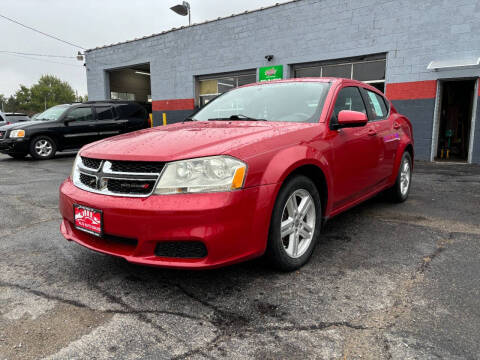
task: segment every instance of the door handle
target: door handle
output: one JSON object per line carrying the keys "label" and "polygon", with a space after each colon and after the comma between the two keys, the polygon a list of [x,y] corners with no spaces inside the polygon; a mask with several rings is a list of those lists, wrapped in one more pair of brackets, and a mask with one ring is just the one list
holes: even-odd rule
{"label": "door handle", "polygon": [[400,124],[396,122],[394,122],[393,127],[393,128],[397,130],[398,129],[400,128]]}
{"label": "door handle", "polygon": [[368,135],[371,136],[375,136],[377,133],[374,129],[370,129],[368,132]]}

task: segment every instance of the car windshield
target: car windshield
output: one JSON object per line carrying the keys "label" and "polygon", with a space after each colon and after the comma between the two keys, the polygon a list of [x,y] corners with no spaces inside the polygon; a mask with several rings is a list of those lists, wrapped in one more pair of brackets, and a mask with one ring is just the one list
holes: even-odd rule
{"label": "car windshield", "polygon": [[48,109],[42,113],[41,113],[33,120],[36,121],[51,121],[58,120],[62,115],[68,108],[70,106],[66,105],[59,105]]}
{"label": "car windshield", "polygon": [[319,118],[326,96],[330,87],[330,83],[322,82],[290,82],[288,83],[273,83],[239,88],[226,93],[212,101],[194,115],[191,120],[198,121],[221,120],[249,120],[287,122],[318,122]]}

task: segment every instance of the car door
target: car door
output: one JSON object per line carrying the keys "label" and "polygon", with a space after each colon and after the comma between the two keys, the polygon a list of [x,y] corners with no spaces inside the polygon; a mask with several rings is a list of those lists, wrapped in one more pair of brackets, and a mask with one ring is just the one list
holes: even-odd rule
{"label": "car door", "polygon": [[395,157],[400,139],[398,129],[395,129],[395,123],[389,116],[389,111],[386,100],[380,94],[366,89],[362,89],[365,101],[367,105],[367,110],[369,111],[371,120],[374,124],[377,134],[379,145],[381,150],[380,157],[380,163],[378,169],[377,168],[379,178],[386,182],[393,172]]}
{"label": "car door", "polygon": [[125,128],[125,121],[118,119],[116,115],[112,106],[104,105],[106,106],[95,106],[96,117],[97,121],[98,139],[102,139],[123,133]]}
{"label": "car door", "polygon": [[376,177],[377,169],[379,165],[379,154],[380,150],[375,125],[370,122],[364,126],[358,127],[335,129],[334,125],[340,111],[345,110],[358,111],[367,114],[367,110],[362,96],[358,87],[354,86],[345,86],[338,92],[330,122],[330,128],[332,133],[334,182],[334,208],[339,208],[351,202],[372,190],[378,181]]}
{"label": "car door", "polygon": [[96,140],[98,135],[98,131],[96,127],[96,122],[93,110],[91,106],[72,107],[65,115],[63,120],[64,126],[62,129],[64,141],[64,147],[72,149],[78,148]]}

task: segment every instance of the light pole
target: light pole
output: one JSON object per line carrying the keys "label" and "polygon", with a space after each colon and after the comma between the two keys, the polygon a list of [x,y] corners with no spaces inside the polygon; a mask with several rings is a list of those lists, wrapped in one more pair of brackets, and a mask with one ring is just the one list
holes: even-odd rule
{"label": "light pole", "polygon": [[182,16],[187,16],[188,14],[189,20],[189,25],[191,25],[191,16],[190,5],[188,2],[184,1],[182,2],[184,3],[176,5],[170,8],[173,11],[178,14]]}

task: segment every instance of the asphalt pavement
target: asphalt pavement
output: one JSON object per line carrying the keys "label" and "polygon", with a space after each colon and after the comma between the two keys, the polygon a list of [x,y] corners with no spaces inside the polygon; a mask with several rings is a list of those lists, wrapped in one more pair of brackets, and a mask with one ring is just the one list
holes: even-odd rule
{"label": "asphalt pavement", "polygon": [[0,154],[0,359],[244,359],[480,359],[480,166],[416,163],[410,199],[402,204],[393,204],[379,196],[329,221],[311,260],[303,269],[292,273],[281,273],[272,270],[260,259],[222,269],[196,272],[159,269],[132,265],[120,259],[96,253],[64,239],[59,232],[58,187],[70,172],[75,155],[61,155],[52,161],[15,160]]}

